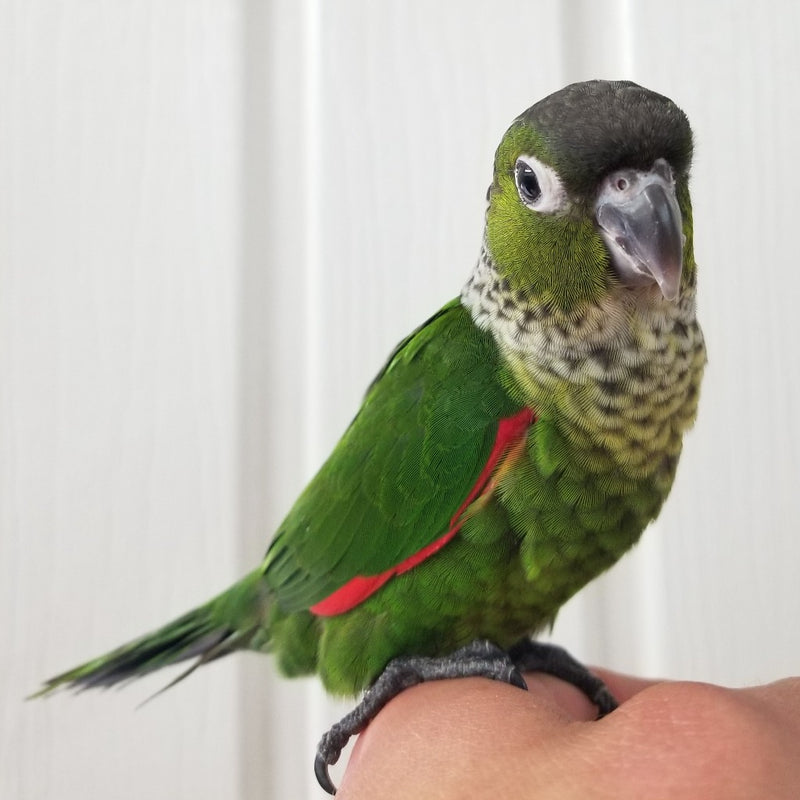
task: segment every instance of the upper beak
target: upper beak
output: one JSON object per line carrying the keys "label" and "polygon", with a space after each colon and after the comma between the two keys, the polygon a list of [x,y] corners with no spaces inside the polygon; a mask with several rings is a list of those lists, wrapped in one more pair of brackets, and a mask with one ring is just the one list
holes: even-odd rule
{"label": "upper beak", "polygon": [[671,170],[665,159],[657,159],[650,171],[628,169],[616,171],[605,178],[601,186],[596,205],[596,219],[609,251],[613,267],[624,286],[638,286],[657,283],[664,298],[673,302],[679,297],[683,257],[683,244],[682,219],[675,192]]}

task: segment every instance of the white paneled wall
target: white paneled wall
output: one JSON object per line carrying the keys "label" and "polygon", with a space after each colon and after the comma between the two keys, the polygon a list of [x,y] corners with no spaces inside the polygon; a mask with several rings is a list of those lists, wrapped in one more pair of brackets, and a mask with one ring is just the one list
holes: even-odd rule
{"label": "white paneled wall", "polygon": [[238,790],[240,731],[235,670],[215,670],[209,678],[137,711],[136,705],[161,685],[155,680],[132,692],[54,698],[52,703],[22,703],[40,677],[135,634],[224,585],[239,568],[238,321],[242,190],[241,40],[242,10],[236,3],[193,2],[95,3],[3,2],[0,20],[0,332],[0,630],[4,631],[0,670],[0,798],[220,797]]}
{"label": "white paneled wall", "polygon": [[760,14],[751,4],[676,0],[666,12],[663,3],[495,2],[224,0],[118,3],[0,0],[0,631],[0,798],[319,798],[309,766],[320,729],[337,714],[313,681],[280,682],[268,659],[242,655],[210,666],[138,711],[135,706],[164,683],[161,675],[124,691],[22,702],[40,679],[152,627],[223,587],[259,558],[273,529],[350,419],[366,385],[395,341],[458,291],[477,256],[494,147],[516,113],[566,82],[593,77],[629,77],[675,98],[696,128],[695,227],[710,362],[698,426],[689,438],[672,499],[638,550],[567,606],[552,635],[584,658],[621,669],[744,685],[800,671],[796,578],[800,552],[800,430],[793,407],[800,399],[794,315],[800,285],[790,244],[797,215],[800,10],[787,0]]}

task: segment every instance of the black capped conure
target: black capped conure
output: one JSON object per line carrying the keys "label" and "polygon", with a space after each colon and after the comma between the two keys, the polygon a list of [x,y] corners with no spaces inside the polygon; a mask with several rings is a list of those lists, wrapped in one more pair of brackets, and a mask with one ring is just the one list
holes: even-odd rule
{"label": "black capped conure", "polygon": [[331,694],[355,696],[367,690],[359,706],[322,738],[316,772],[326,790],[335,791],[326,771],[349,736],[361,730],[394,694],[421,680],[479,674],[523,686],[522,669],[544,669],[579,685],[605,714],[616,704],[601,682],[558,648],[535,643],[531,637],[551,625],[560,607],[586,583],[617,561],[658,514],[672,486],[685,432],[694,422],[706,354],[695,312],[696,277],[689,184],[693,137],[686,116],[670,99],[630,82],[592,81],[569,85],[532,106],[513,121],[497,149],[479,258],[460,293],[398,344],[366,392],[362,405],[333,451],[290,510],[255,569],[224,593],[154,632],[49,680],[40,695],[62,686],[105,687],[193,657],[196,666],[243,648],[271,654],[288,677],[316,673]]}

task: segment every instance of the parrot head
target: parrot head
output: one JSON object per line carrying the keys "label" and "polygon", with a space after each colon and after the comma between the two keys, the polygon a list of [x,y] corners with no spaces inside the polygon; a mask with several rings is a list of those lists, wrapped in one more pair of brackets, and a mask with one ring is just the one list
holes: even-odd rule
{"label": "parrot head", "polygon": [[675,303],[694,280],[691,207],[687,181],[692,153],[692,133],[686,116],[670,99],[630,82],[589,81],[570,85],[533,105],[513,122],[496,151],[494,177],[488,196],[486,243],[493,266],[514,292],[537,304],[569,316],[615,290],[646,295],[651,302]]}

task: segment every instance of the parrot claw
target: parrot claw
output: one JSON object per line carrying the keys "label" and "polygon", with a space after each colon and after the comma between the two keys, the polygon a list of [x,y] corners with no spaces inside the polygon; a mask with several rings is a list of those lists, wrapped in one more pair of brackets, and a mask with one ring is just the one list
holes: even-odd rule
{"label": "parrot claw", "polygon": [[315,775],[321,787],[331,795],[336,795],[336,788],[329,775],[328,767],[336,763],[350,738],[364,730],[370,722],[388,702],[407,688],[428,681],[462,677],[484,677],[501,681],[525,690],[527,686],[520,670],[505,651],[487,640],[478,640],[448,656],[439,658],[421,657],[403,657],[392,660],[375,682],[365,693],[360,703],[350,712],[324,734],[318,746],[315,761]]}
{"label": "parrot claw", "polygon": [[[321,788],[327,793],[331,795],[335,795],[337,790],[335,785],[332,780],[329,773],[329,765],[319,751],[324,745],[321,741],[315,760],[314,770],[317,781]],[[338,756],[335,758],[338,760]]]}
{"label": "parrot claw", "polygon": [[526,637],[517,642],[509,651],[509,657],[519,670],[523,671],[541,672],[552,675],[574,686],[582,692],[598,709],[598,719],[602,718],[618,707],[618,703],[604,682],[562,648],[556,645],[538,642]]}

